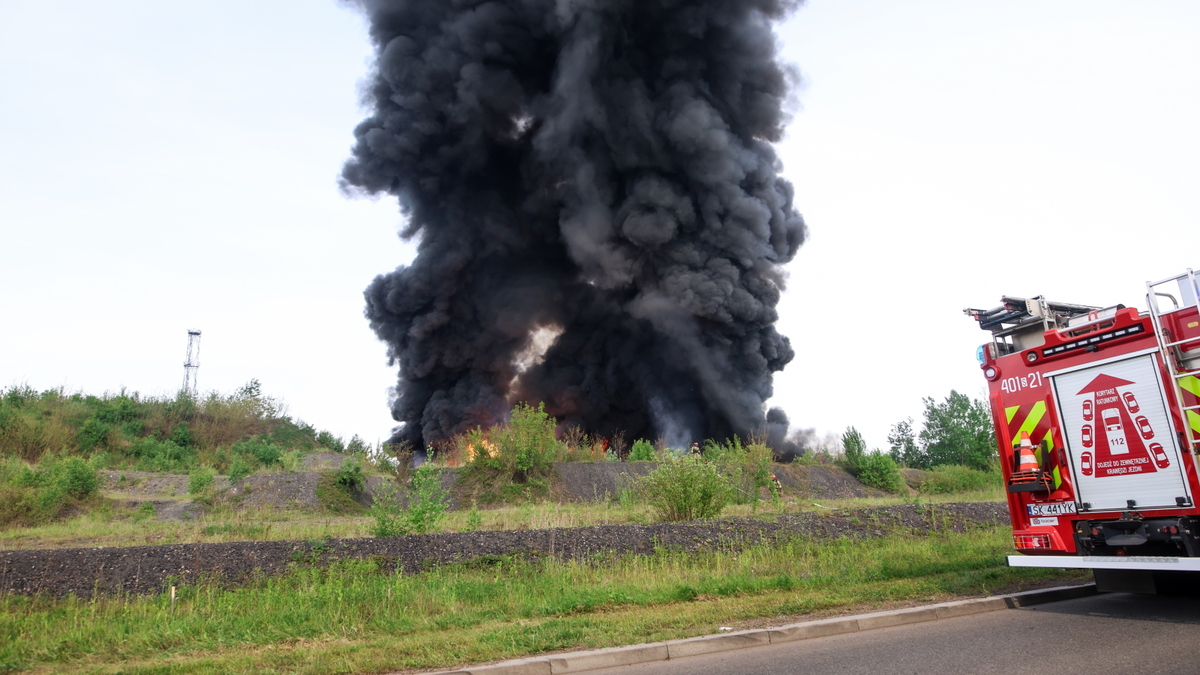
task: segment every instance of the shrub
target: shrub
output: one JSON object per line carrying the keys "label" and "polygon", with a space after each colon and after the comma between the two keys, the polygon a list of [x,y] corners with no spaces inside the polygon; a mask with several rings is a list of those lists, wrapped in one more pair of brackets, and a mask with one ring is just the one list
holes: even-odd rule
{"label": "shrub", "polygon": [[892,493],[899,493],[905,486],[903,478],[899,471],[899,467],[891,457],[876,450],[861,457],[859,461],[859,468],[857,477],[863,484]]}
{"label": "shrub", "polygon": [[554,433],[556,421],[544,411],[544,402],[535,408],[520,402],[512,411],[510,422],[493,428],[490,437],[496,448],[495,456],[482,454],[475,456],[484,457],[499,469],[509,472],[515,482],[524,483],[530,478],[543,476],[548,473],[559,451],[559,445]]}
{"label": "shrub", "polygon": [[919,491],[924,493],[941,494],[987,490],[1002,484],[1002,479],[999,473],[995,471],[981,471],[960,465],[940,465],[932,468],[928,475],[923,478],[919,486]]}
{"label": "shrub", "polygon": [[292,449],[287,452],[282,454],[279,459],[280,464],[284,471],[289,473],[297,471],[300,467],[302,463],[303,454],[301,450],[297,449]]}
{"label": "shrub", "polygon": [[407,534],[407,528],[403,516],[403,510],[399,504],[398,490],[394,482],[389,480],[381,482],[374,492],[373,501],[367,514],[376,521],[370,530],[373,537],[386,537],[401,536]]}
{"label": "shrub", "polygon": [[317,443],[334,452],[341,453],[345,448],[342,440],[330,432],[326,431],[321,431],[316,438]]}
{"label": "shrub", "polygon": [[194,448],[180,446],[169,440],[161,440],[151,437],[146,437],[136,442],[129,448],[128,453],[136,459],[135,469],[145,471],[170,472],[186,472],[195,465],[197,455]]}
{"label": "shrub", "polygon": [[186,422],[180,421],[170,435],[169,440],[179,446],[184,447],[189,447],[193,445],[194,441],[193,435]]}
{"label": "shrub", "polygon": [[629,449],[629,461],[654,461],[654,445],[648,441],[639,438],[634,443],[634,447]]}
{"label": "shrub", "polygon": [[231,483],[239,481],[251,474],[251,468],[245,458],[239,455],[234,457],[230,464],[228,477]]}
{"label": "shrub", "polygon": [[134,522],[141,522],[150,518],[154,518],[156,514],[154,506],[151,502],[142,502],[136,510],[133,516]]}
{"label": "shrub", "polygon": [[45,519],[38,497],[38,491],[14,485],[0,485],[0,527],[28,525],[35,525]]}
{"label": "shrub", "polygon": [[54,482],[66,495],[76,499],[85,499],[95,493],[99,486],[99,480],[94,469],[85,461],[78,457],[70,457],[57,463],[53,470],[55,475]]}
{"label": "shrub", "polygon": [[637,481],[637,489],[647,502],[658,511],[661,518],[668,521],[682,521],[716,517],[733,498],[735,490],[729,479],[721,474],[715,465],[690,455],[679,457],[665,457],[658,468]]}
{"label": "shrub", "polygon": [[376,521],[371,530],[373,536],[382,537],[438,532],[439,524],[447,511],[446,492],[441,485],[441,470],[428,461],[412,471],[406,508],[400,508],[397,489],[393,481],[384,481],[376,491],[374,501],[368,513]]}
{"label": "shrub", "polygon": [[432,464],[432,461],[428,461],[412,471],[410,482],[409,501],[406,511],[406,520],[411,532],[417,534],[429,533],[438,531],[439,524],[448,508],[446,501],[446,492],[441,485],[441,470]]}
{"label": "shrub", "polygon": [[772,472],[772,452],[765,442],[759,439],[745,446],[737,435],[721,444],[711,439],[706,441],[702,454],[705,459],[714,462],[735,488],[734,501],[739,504],[757,503],[761,495],[762,488],[773,489]]}
{"label": "shrub", "polygon": [[364,481],[363,474],[363,470],[361,464],[353,458],[347,458],[344,462],[341,468],[337,471],[335,479],[336,483],[347,491],[355,492],[361,489]]}
{"label": "shrub", "polygon": [[235,443],[232,447],[234,453],[252,457],[261,465],[265,467],[280,462],[282,451],[279,446],[260,437],[256,437]]}
{"label": "shrub", "polygon": [[62,460],[51,458],[38,467],[32,468],[18,461],[7,461],[0,472],[0,525],[35,525],[57,517],[69,503],[86,499],[94,495],[99,486],[99,480],[93,468],[81,458],[70,457]]}
{"label": "shrub", "polygon": [[188,484],[188,493],[194,495],[198,495],[203,493],[214,485],[215,479],[215,470],[208,467],[202,467],[190,472]]}
{"label": "shrub", "polygon": [[109,434],[111,430],[111,426],[96,417],[90,417],[80,427],[77,437],[77,442],[80,449],[86,451],[106,443]]}

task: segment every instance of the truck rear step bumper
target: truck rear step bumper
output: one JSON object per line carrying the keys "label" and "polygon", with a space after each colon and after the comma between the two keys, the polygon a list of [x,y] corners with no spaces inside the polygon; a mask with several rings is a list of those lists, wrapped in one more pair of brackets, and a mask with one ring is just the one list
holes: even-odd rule
{"label": "truck rear step bumper", "polygon": [[1007,560],[1010,567],[1065,568],[1115,570],[1150,570],[1192,572],[1200,572],[1200,557],[1120,556],[1040,556],[1010,555]]}

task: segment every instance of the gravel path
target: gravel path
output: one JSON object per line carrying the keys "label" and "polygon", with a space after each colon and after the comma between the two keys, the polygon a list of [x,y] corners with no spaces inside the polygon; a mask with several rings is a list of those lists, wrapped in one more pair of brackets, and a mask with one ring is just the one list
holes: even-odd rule
{"label": "gravel path", "polygon": [[293,563],[325,564],[344,559],[374,559],[387,570],[400,569],[409,574],[431,565],[494,556],[523,555],[580,558],[603,552],[648,554],[661,547],[695,550],[767,541],[799,535],[818,539],[875,537],[898,532],[961,531],[974,526],[1008,524],[1010,515],[1002,503],[963,503],[933,505],[909,505],[786,515],[768,519],[721,519],[672,524],[595,526],[582,528],[437,534],[387,538],[342,539],[317,542],[291,541],[245,542],[106,548],[1,551],[0,556],[0,592],[89,597],[95,592],[102,594],[159,592],[172,583],[187,584],[208,576],[232,585],[258,575],[282,573]]}

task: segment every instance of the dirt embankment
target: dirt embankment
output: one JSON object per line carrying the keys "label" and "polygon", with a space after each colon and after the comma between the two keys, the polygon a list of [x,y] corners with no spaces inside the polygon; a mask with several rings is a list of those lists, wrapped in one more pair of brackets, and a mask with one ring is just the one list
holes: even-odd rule
{"label": "dirt embankment", "polygon": [[582,558],[602,552],[648,554],[661,547],[693,551],[716,547],[732,547],[799,536],[821,539],[842,537],[866,538],[899,532],[922,532],[1008,523],[1008,510],[1000,503],[913,505],[786,515],[767,520],[727,519],[671,524],[602,526],[564,529],[459,533],[368,539],[346,539],[311,542],[279,541],[108,548],[0,551],[0,592],[54,596],[158,592],[172,584],[188,584],[207,577],[229,584],[241,583],[256,576],[281,573],[293,564],[327,565],[335,561],[352,559],[375,560],[385,571],[398,569],[410,574],[433,565],[503,556],[551,556],[564,559]]}
{"label": "dirt embankment", "polygon": [[[317,493],[321,473],[335,470],[346,457],[332,452],[305,457],[305,471],[255,474],[233,484],[224,476],[216,476],[214,487],[218,500],[233,508],[264,508],[314,510],[321,508]],[[101,472],[104,494],[131,508],[150,502],[160,520],[194,520],[204,515],[207,507],[192,501],[188,494],[188,475],[116,470]],[[610,462],[588,463],[565,462],[556,464],[552,493],[566,501],[595,502],[615,499],[620,492],[658,466],[652,462]],[[885,494],[865,486],[838,466],[775,465],[773,470],[782,484],[784,499],[825,499],[879,497]],[[441,478],[451,509],[460,508],[459,497],[455,488],[460,469],[444,470]],[[367,477],[361,501],[367,506],[387,479],[380,476]],[[402,491],[399,497],[402,504],[406,499]]]}

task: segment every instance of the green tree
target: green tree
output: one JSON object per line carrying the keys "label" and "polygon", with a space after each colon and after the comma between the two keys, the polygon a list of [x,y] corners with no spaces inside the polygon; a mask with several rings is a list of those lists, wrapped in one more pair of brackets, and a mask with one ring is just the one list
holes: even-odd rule
{"label": "green tree", "polygon": [[946,400],[940,403],[931,398],[925,398],[924,427],[919,436],[921,444],[920,461],[910,465],[927,469],[939,465],[959,465],[987,471],[997,452],[988,406],[982,401],[973,399],[952,390]]}
{"label": "green tree", "polygon": [[862,464],[867,451],[865,440],[855,427],[852,426],[847,428],[842,437],[842,442],[844,455],[844,459],[847,470],[853,475],[857,475]]}
{"label": "green tree", "polygon": [[911,417],[893,425],[887,439],[890,447],[889,455],[898,465],[914,467],[920,460],[920,453],[915,432],[913,428],[913,421]]}

